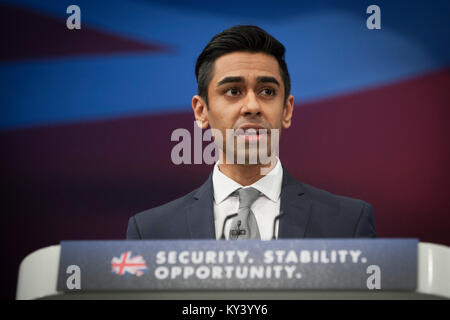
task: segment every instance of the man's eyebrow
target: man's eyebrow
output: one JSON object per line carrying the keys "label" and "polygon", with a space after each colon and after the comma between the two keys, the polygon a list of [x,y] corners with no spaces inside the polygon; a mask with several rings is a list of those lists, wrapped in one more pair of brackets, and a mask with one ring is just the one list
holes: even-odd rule
{"label": "man's eyebrow", "polygon": [[229,76],[224,78],[217,83],[217,86],[220,86],[228,83],[245,82],[244,78],[239,76]]}
{"label": "man's eyebrow", "polygon": [[[241,83],[245,82],[244,78],[239,76],[230,76],[224,78],[217,83],[217,87],[228,83]],[[258,83],[273,83],[280,87],[280,84],[276,78],[269,76],[260,76],[256,79]]]}
{"label": "man's eyebrow", "polygon": [[269,76],[259,76],[261,77],[257,77],[257,82],[260,83],[273,83],[280,87],[280,83],[276,80],[276,78]]}

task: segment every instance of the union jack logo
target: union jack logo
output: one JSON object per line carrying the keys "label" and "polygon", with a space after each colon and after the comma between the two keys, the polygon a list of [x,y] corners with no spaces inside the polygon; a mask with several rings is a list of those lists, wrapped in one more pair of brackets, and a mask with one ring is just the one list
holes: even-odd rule
{"label": "union jack logo", "polygon": [[145,261],[142,256],[138,255],[132,257],[132,251],[128,251],[121,254],[120,257],[113,257],[111,261],[112,272],[122,276],[126,273],[135,275],[139,277],[143,275],[147,270],[147,266]]}

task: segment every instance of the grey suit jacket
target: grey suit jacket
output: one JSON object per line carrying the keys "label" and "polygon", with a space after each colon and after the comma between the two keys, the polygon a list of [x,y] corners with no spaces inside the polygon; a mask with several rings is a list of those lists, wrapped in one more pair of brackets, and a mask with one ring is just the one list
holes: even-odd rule
{"label": "grey suit jacket", "polygon": [[[376,237],[373,209],[371,205],[361,200],[335,195],[295,180],[283,166],[283,177],[281,193],[280,209],[283,213],[279,221],[278,238],[343,238]],[[213,208],[213,186],[211,173],[205,183],[197,189],[182,197],[160,206],[144,211],[133,216],[129,220],[126,239],[215,239],[215,232]]]}

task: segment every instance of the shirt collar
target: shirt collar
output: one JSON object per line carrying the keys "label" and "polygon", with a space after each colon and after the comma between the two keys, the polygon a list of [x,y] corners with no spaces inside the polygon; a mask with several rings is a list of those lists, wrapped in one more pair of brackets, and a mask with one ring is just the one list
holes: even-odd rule
{"label": "shirt collar", "polygon": [[[272,201],[277,202],[280,197],[283,172],[280,159],[277,156],[277,162],[274,168],[270,172],[248,187],[254,187]],[[217,161],[214,167],[212,179],[214,191],[214,200],[216,204],[219,204],[231,195],[234,191],[244,187],[221,172],[218,167],[218,163]]]}

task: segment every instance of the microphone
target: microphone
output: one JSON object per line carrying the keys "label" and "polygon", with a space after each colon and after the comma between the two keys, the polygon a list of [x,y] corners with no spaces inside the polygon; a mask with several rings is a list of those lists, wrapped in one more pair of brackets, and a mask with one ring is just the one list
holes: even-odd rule
{"label": "microphone", "polygon": [[[238,213],[234,213],[227,216],[226,217],[224,220],[222,228],[222,233],[220,239],[221,240],[226,240],[225,235],[225,226],[227,221],[232,218],[238,215]],[[281,211],[279,212],[281,213],[274,218],[273,227],[272,240],[276,240],[276,223],[284,213],[285,212]],[[238,223],[240,226],[239,222]]]}
{"label": "microphone", "polygon": [[221,240],[226,240],[225,235],[225,227],[226,223],[229,219],[238,215],[238,213],[235,213],[228,215],[224,220],[222,228],[222,233],[220,239]]}
{"label": "microphone", "polygon": [[279,212],[281,213],[274,218],[273,227],[273,233],[272,240],[276,240],[277,239],[276,236],[276,223],[278,219],[279,221],[279,218],[285,213],[282,211]]}

